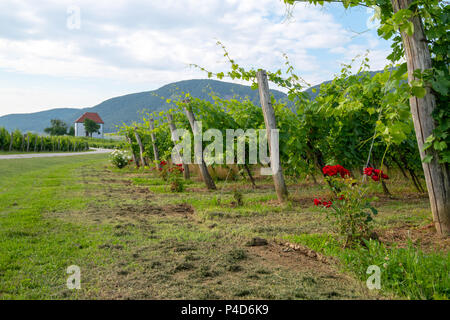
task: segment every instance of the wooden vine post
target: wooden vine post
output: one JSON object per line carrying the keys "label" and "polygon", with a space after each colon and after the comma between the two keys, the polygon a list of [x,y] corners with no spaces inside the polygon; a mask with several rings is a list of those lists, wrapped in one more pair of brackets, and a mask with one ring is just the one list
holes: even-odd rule
{"label": "wooden vine post", "polygon": [[143,146],[142,141],[137,131],[137,127],[134,127],[134,131],[136,139],[138,143],[140,151],[140,159],[142,166],[146,166],[148,165],[144,156],[144,150]]}
{"label": "wooden vine post", "polygon": [[30,137],[27,133],[27,152],[29,152],[30,146]]}
{"label": "wooden vine post", "polygon": [[[194,143],[194,149],[196,161],[198,165],[202,178],[206,185],[208,189],[213,190],[217,189],[215,184],[209,173],[206,165],[203,158],[203,154],[202,145],[198,145]],[[188,106],[190,100],[184,100],[185,105],[184,109],[194,135],[194,142],[196,135],[202,134],[199,129],[196,123],[194,114],[193,113]]]}
{"label": "wooden vine post", "polygon": [[[433,157],[430,163],[422,163],[435,226],[438,233],[443,236],[450,236],[450,174],[448,164],[440,164],[437,152],[433,149],[423,151],[423,146],[427,138],[432,134],[436,127],[432,114],[436,107],[436,99],[430,88],[426,88],[427,92],[424,98],[410,97],[410,106],[420,154],[422,161],[428,154]],[[413,74],[414,70],[419,69],[423,71],[432,68],[432,62],[420,15],[415,15],[411,18],[414,28],[414,33],[410,36],[403,32],[401,33],[407,63],[408,75],[408,82],[411,83],[415,78]],[[391,0],[394,12],[395,13],[403,9],[408,9],[413,1],[411,0]]]}
{"label": "wooden vine post", "polygon": [[132,157],[136,167],[139,167],[139,163],[138,159],[135,154],[133,147],[132,141],[130,137],[129,137],[127,133],[126,138],[127,140],[130,145]]}
{"label": "wooden vine post", "polygon": [[[275,115],[271,100],[267,76],[266,72],[263,70],[258,70],[257,75],[257,79],[260,98],[262,108],[264,117],[265,124],[267,132],[267,137],[271,162],[271,167],[274,166],[273,159],[272,149],[276,149],[272,147],[271,136],[271,129],[277,129]],[[288,191],[285,183],[284,178],[282,171],[281,164],[278,164],[277,171],[272,173],[272,174],[277,195],[279,201],[282,202],[286,200],[288,196]]]}
{"label": "wooden vine post", "polygon": [[[174,144],[178,143],[177,142],[174,135],[176,130],[176,127],[171,114],[168,114],[167,116],[169,127],[171,134],[171,139]],[[189,165],[184,163],[180,153],[178,152],[182,162],[183,169],[183,173],[185,180],[189,180],[190,178],[190,176]]]}
{"label": "wooden vine post", "polygon": [[156,144],[156,138],[154,132],[153,133],[154,127],[154,119],[150,118],[152,119],[149,119],[149,126],[151,131],[150,135],[151,135],[152,144],[154,156],[155,161],[158,169],[162,168],[161,167],[158,148]]}

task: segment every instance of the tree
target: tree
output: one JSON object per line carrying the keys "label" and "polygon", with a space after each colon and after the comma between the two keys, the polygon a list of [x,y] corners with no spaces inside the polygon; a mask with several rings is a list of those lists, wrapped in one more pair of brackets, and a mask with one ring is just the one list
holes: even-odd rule
{"label": "tree", "polygon": [[71,136],[75,136],[75,130],[74,126],[71,126],[68,132],[68,135]]}
{"label": "tree", "polygon": [[45,128],[44,131],[52,136],[61,136],[66,134],[67,132],[67,125],[64,121],[57,119],[52,119],[51,122],[51,127]]}
{"label": "tree", "polygon": [[446,33],[449,5],[437,0],[320,0],[284,0],[288,5],[297,2],[307,2],[315,4],[322,4],[326,2],[342,2],[345,8],[357,6],[375,7],[379,8],[379,16],[381,23],[378,34],[387,40],[393,38],[393,51],[389,57],[393,61],[397,61],[404,55],[407,61],[408,81],[411,88],[410,106],[419,149],[435,225],[438,233],[443,236],[450,236],[450,173],[449,166],[450,160],[448,144],[450,137],[449,129],[448,90],[450,84],[448,66],[448,37]]}
{"label": "tree", "polygon": [[86,134],[90,136],[91,138],[93,133],[99,133],[100,125],[98,124],[94,121],[90,119],[85,119],[84,124],[84,126]]}

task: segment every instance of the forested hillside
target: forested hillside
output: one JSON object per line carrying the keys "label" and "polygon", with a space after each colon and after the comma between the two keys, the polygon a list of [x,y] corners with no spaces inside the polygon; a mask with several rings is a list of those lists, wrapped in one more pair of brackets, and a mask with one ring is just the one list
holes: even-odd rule
{"label": "forested hillside", "polygon": [[[126,95],[109,99],[93,107],[80,109],[72,108],[63,108],[27,114],[13,114],[0,117],[0,127],[4,127],[8,130],[20,129],[22,131],[44,132],[44,128],[48,127],[51,119],[60,119],[71,124],[81,115],[85,112],[97,112],[101,116],[105,123],[105,132],[112,132],[116,131],[116,125],[120,125],[123,123],[129,124],[140,119],[140,112],[145,109],[151,112],[158,111],[169,107],[161,98],[168,98],[177,93],[189,93],[194,97],[211,101],[213,99],[208,95],[212,91],[217,95],[223,98],[228,99],[234,96],[238,96],[242,98],[249,97],[254,103],[259,103],[258,90],[253,90],[248,86],[241,85],[215,80],[186,80],[166,85],[156,90]],[[271,90],[277,100],[285,97],[285,94],[279,91]]]}

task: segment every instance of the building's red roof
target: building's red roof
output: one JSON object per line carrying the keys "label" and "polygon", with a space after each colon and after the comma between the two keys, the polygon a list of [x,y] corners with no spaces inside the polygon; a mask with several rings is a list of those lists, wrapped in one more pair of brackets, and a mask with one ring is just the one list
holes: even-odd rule
{"label": "building's red roof", "polygon": [[84,123],[85,119],[89,119],[94,121],[99,124],[104,124],[103,120],[101,118],[98,114],[98,113],[87,112],[85,113],[74,122],[77,123]]}

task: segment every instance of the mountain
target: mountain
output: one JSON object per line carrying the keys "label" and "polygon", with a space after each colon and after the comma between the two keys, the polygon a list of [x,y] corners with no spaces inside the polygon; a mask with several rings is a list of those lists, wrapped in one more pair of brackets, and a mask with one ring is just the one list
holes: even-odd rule
{"label": "mountain", "polygon": [[[253,90],[248,86],[241,85],[215,80],[195,80],[197,79],[177,82],[166,85],[156,90],[125,95],[109,99],[93,107],[80,109],[72,108],[61,108],[26,114],[11,114],[0,117],[0,127],[4,127],[9,130],[20,129],[21,131],[44,132],[44,128],[49,127],[51,119],[60,119],[72,126],[75,120],[85,112],[97,112],[101,117],[105,123],[105,132],[112,132],[116,131],[116,125],[120,125],[123,123],[130,124],[134,121],[138,121],[141,117],[141,111],[145,109],[147,112],[160,111],[168,108],[170,106],[165,103],[165,99],[182,92],[187,93],[194,97],[212,101],[212,99],[208,94],[212,91],[222,98],[229,99],[235,96],[243,98],[247,97],[255,103],[259,104],[259,95],[257,90]],[[285,94],[279,91],[270,90],[276,99],[282,99],[287,98]]]}

